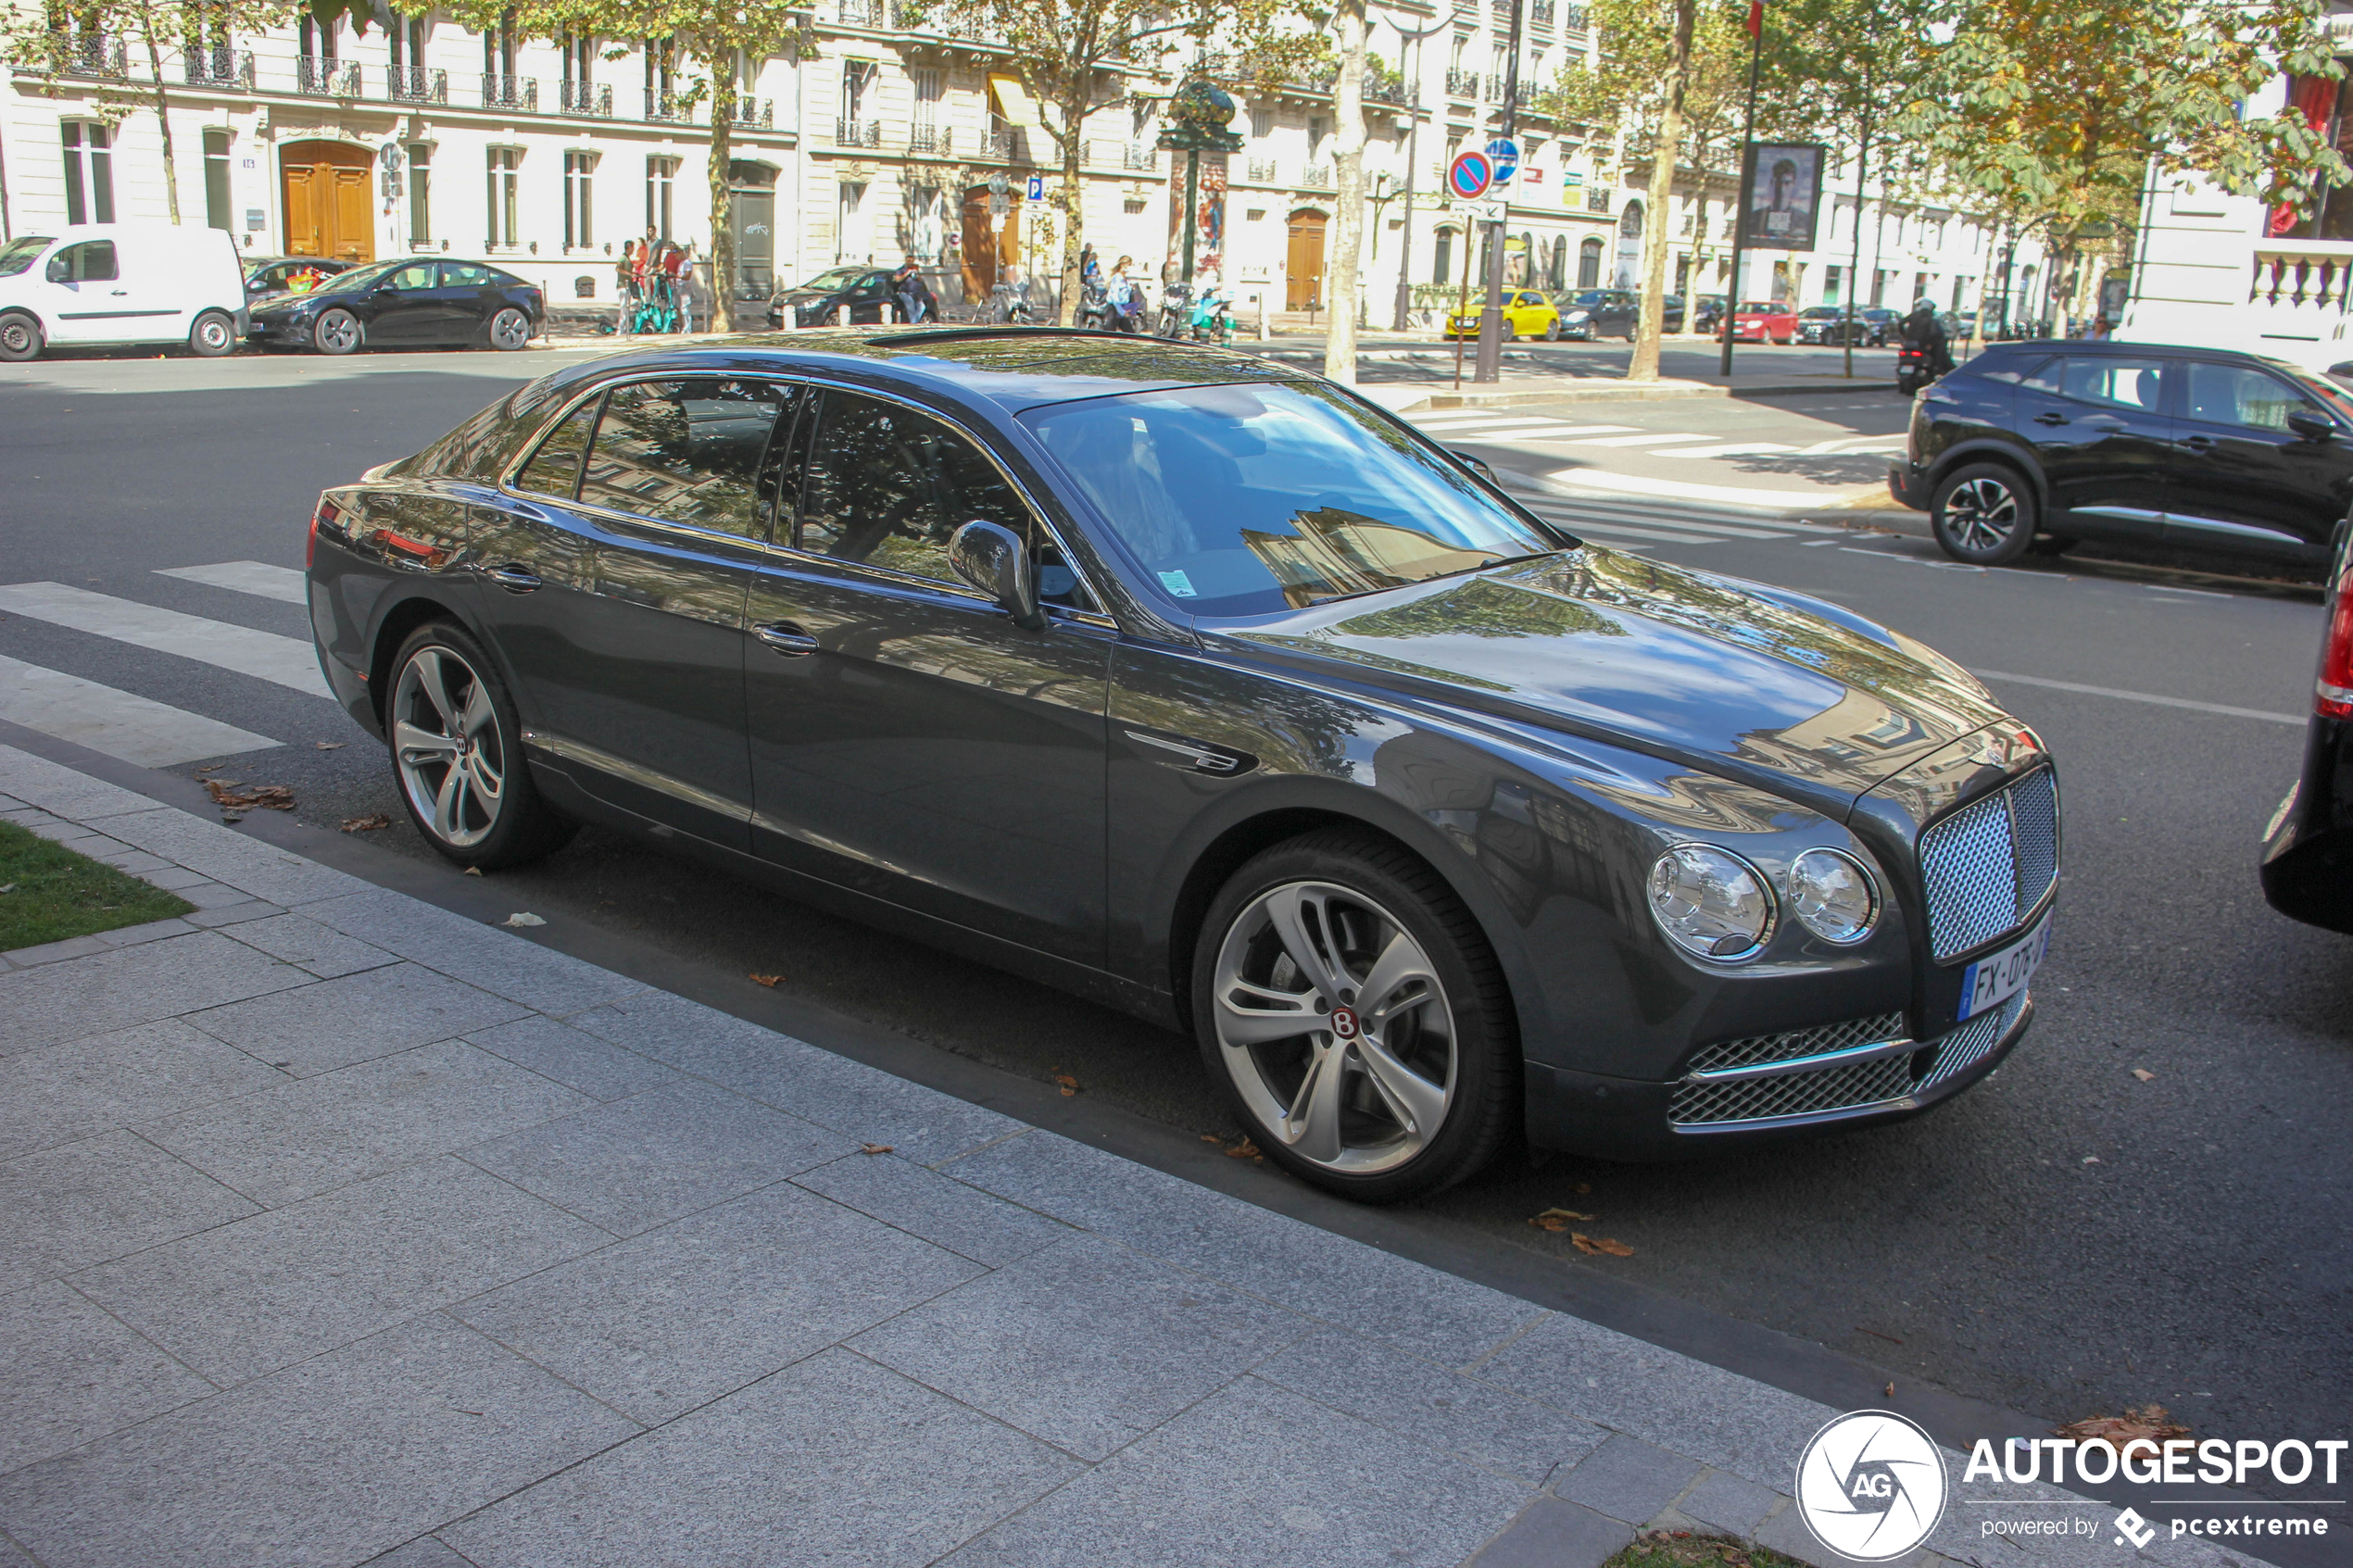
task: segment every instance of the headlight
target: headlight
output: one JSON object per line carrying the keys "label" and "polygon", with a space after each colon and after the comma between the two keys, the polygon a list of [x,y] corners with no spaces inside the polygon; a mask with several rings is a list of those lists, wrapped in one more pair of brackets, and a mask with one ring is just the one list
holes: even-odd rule
{"label": "headlight", "polygon": [[1569,311],[1564,319],[1569,322],[1580,323],[1590,320],[1589,312],[1582,309]]}
{"label": "headlight", "polygon": [[1789,872],[1789,899],[1798,921],[1822,940],[1843,946],[1861,941],[1872,932],[1881,903],[1871,875],[1859,862],[1843,852],[1817,847],[1798,856]]}
{"label": "headlight", "polygon": [[1666,851],[1654,864],[1648,877],[1648,898],[1657,925],[1678,945],[1697,955],[1719,961],[1738,961],[1760,950],[1771,933],[1775,906],[1766,878],[1740,856],[1708,846],[1687,843]]}

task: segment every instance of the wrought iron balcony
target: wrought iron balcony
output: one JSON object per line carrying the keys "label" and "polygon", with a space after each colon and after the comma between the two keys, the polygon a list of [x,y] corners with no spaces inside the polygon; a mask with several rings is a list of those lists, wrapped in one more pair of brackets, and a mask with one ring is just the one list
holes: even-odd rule
{"label": "wrought iron balcony", "polygon": [[1529,16],[1530,22],[1537,27],[1549,28],[1553,26],[1555,15],[1555,0],[1531,0]]}
{"label": "wrought iron balcony", "polygon": [[1310,168],[1303,171],[1297,189],[1327,191],[1334,188],[1334,177],[1331,166],[1324,165]]}
{"label": "wrought iron balcony", "polygon": [[1246,161],[1247,178],[1253,182],[1273,183],[1277,181],[1277,162],[1273,159],[1251,158]]}
{"label": "wrought iron balcony", "polygon": [[737,126],[760,129],[774,129],[774,100],[739,95],[735,104],[732,123]]}
{"label": "wrought iron balcony", "polygon": [[[1522,108],[1533,107],[1539,92],[1534,83],[1527,82],[1517,83],[1514,98],[1516,107]],[[1487,77],[1487,99],[1500,105],[1506,96],[1506,79],[1499,74]]]}
{"label": "wrought iron balcony", "polygon": [[588,118],[610,119],[613,113],[611,84],[566,80],[560,82],[559,106],[561,112]]}
{"label": "wrought iron balcony", "polygon": [[79,31],[63,40],[58,54],[60,73],[66,75],[121,80],[128,76],[126,44],[121,35],[94,31]]}
{"label": "wrought iron balcony", "polygon": [[644,119],[648,122],[686,123],[692,119],[692,106],[677,94],[666,92],[657,93],[650,92],[644,94],[645,107]]}
{"label": "wrought iron balcony", "polygon": [[1585,193],[1585,210],[1590,213],[1607,214],[1612,210],[1612,191],[1609,187],[1588,186]]}
{"label": "wrought iron balcony", "polygon": [[952,152],[952,127],[940,127],[932,123],[917,123],[911,129],[909,150],[912,154],[948,157]]}
{"label": "wrought iron balcony", "polygon": [[387,95],[390,101],[443,105],[447,103],[447,72],[444,69],[396,66],[387,68]]}
{"label": "wrought iron balcony", "polygon": [[855,148],[879,148],[882,144],[879,119],[859,119],[843,118],[837,120],[835,142],[837,146]]}
{"label": "wrought iron balcony", "polygon": [[1560,22],[1563,30],[1569,32],[1583,32],[1589,30],[1589,8],[1581,5],[1567,5],[1560,8]]}
{"label": "wrought iron balcony", "polygon": [[1453,98],[1473,100],[1478,96],[1479,77],[1478,72],[1457,69],[1449,69],[1445,74],[1445,85],[1448,95]]}
{"label": "wrought iron balcony", "polygon": [[357,98],[362,95],[359,65],[320,56],[301,56],[296,60],[297,92],[308,94]]}
{"label": "wrought iron balcony", "polygon": [[840,25],[880,30],[886,26],[890,7],[882,0],[837,0],[837,19]]}
{"label": "wrought iron balcony", "polygon": [[225,45],[189,48],[185,56],[185,73],[187,85],[218,87],[252,91],[255,79],[255,61],[252,52],[233,50]]}
{"label": "wrought iron balcony", "polygon": [[1123,168],[1129,170],[1153,171],[1158,169],[1157,149],[1150,143],[1128,143],[1124,147]]}
{"label": "wrought iron balcony", "polygon": [[537,82],[535,78],[484,74],[482,78],[482,107],[537,112]]}
{"label": "wrought iron balcony", "polygon": [[1026,135],[1019,128],[993,128],[984,134],[981,157],[988,160],[1016,163],[1031,162]]}
{"label": "wrought iron balcony", "polygon": [[1401,107],[1408,107],[1413,103],[1405,82],[1402,77],[1389,75],[1376,76],[1368,74],[1365,80],[1362,90],[1364,101],[1390,105]]}
{"label": "wrought iron balcony", "polygon": [[890,31],[922,33],[1004,47],[1003,38],[985,26],[977,14],[961,8],[934,6],[925,7],[919,18],[915,13],[916,8],[894,3],[888,6]]}

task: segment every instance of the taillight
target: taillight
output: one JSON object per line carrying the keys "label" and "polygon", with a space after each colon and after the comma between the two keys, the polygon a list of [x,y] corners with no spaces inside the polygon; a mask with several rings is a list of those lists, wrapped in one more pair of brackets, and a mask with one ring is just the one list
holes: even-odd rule
{"label": "taillight", "polygon": [[333,503],[322,495],[311,518],[306,542],[306,571],[310,570],[315,559],[315,553],[319,532],[322,525],[332,528],[338,528],[340,514]]}
{"label": "taillight", "polygon": [[2353,565],[2349,565],[2337,578],[2327,633],[2316,682],[2315,710],[2321,716],[2337,719],[2353,718]]}

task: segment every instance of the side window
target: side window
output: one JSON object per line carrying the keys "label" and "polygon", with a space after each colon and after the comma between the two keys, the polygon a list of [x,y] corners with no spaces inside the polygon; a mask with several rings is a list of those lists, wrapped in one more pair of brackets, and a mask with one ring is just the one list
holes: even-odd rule
{"label": "side window", "polygon": [[571,501],[577,494],[583,463],[602,398],[592,396],[543,439],[541,445],[518,475],[514,484],[521,490]]}
{"label": "side window", "polygon": [[2187,365],[2187,417],[2205,422],[2285,433],[2287,414],[2293,409],[2312,407],[2309,400],[2272,376],[2248,368],[2194,361]]}
{"label": "side window", "polygon": [[762,455],[791,389],[765,382],[712,376],[623,383],[609,391],[582,480],[581,500],[642,516],[765,540],[767,532],[756,494]]}
{"label": "side window", "polygon": [[385,281],[391,288],[402,292],[421,292],[430,290],[435,286],[435,266],[431,262],[413,264],[400,268]]}
{"label": "side window", "polygon": [[440,264],[442,287],[482,286],[490,284],[494,280],[490,270],[478,264],[444,262]]}
{"label": "side window", "polygon": [[119,276],[115,244],[107,241],[91,241],[67,247],[51,258],[46,274],[52,282],[95,282],[115,281]]}
{"label": "side window", "polygon": [[802,550],[871,564],[944,583],[959,583],[949,564],[948,542],[957,527],[975,519],[999,522],[1027,541],[1034,536],[1026,508],[986,458],[944,423],[904,407],[853,394],[827,392],[821,420],[804,474],[799,541]]}
{"label": "side window", "polygon": [[2060,361],[2061,395],[2078,401],[2154,414],[2161,408],[2161,389],[2164,360],[2102,357],[2067,358]]}

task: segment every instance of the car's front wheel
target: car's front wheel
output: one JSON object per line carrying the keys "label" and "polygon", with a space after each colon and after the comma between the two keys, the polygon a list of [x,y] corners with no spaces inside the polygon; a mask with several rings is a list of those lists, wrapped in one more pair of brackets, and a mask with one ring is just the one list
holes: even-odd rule
{"label": "car's front wheel", "polygon": [[1192,997],[1195,1029],[1209,1069],[1261,1150],[1307,1182],[1363,1201],[1393,1201],[1434,1192],[1477,1172],[1516,1134],[1520,1089],[1517,1036],[1504,978],[1475,918],[1433,871],[1397,845],[1370,834],[1340,828],[1310,834],[1267,850],[1243,867],[1211,904],[1195,953]]}
{"label": "car's front wheel", "polygon": [[1982,463],[1964,466],[1946,477],[1935,490],[1930,508],[1932,532],[1940,548],[1955,559],[1977,565],[2003,565],[2025,552],[2035,537],[2037,504],[2021,475],[2001,464]]}
{"label": "car's front wheel", "polygon": [[537,796],[522,755],[520,720],[489,659],[472,637],[452,622],[431,622],[411,633],[396,656],[385,729],[402,801],[425,840],[445,858],[469,868],[496,869],[537,859],[565,844],[577,828]]}
{"label": "car's front wheel", "polygon": [[1555,319],[1548,322],[1543,335],[1546,342],[1558,342],[1561,337],[1561,327],[1559,320]]}
{"label": "car's front wheel", "polygon": [[489,341],[494,348],[503,351],[514,351],[526,347],[531,335],[531,322],[526,313],[519,308],[510,307],[501,309],[493,317],[488,329]]}
{"label": "car's front wheel", "polygon": [[0,362],[24,362],[37,358],[43,346],[43,336],[37,321],[31,316],[19,312],[0,315]]}
{"label": "car's front wheel", "polygon": [[350,312],[340,308],[333,308],[321,314],[313,327],[313,343],[321,353],[338,356],[350,354],[359,346],[362,337],[360,323]]}

